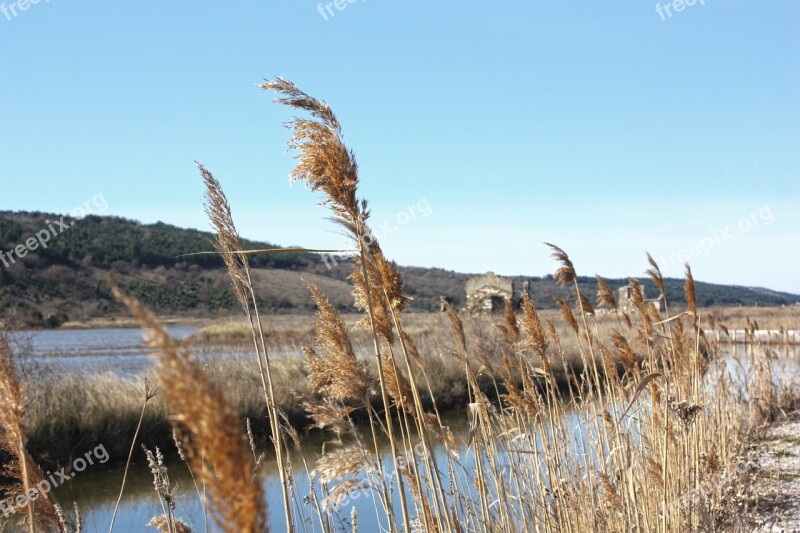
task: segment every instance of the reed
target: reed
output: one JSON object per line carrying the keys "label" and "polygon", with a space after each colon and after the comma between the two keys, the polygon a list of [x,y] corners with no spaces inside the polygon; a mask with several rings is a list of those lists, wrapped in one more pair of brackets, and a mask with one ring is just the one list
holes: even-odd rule
{"label": "reed", "polygon": [[205,201],[205,209],[211,223],[216,231],[217,239],[214,244],[217,252],[222,257],[227,269],[235,295],[247,318],[256,355],[265,403],[268,411],[272,441],[276,455],[281,483],[285,517],[287,530],[291,533],[294,529],[290,504],[292,497],[289,493],[290,480],[284,459],[285,442],[275,401],[275,392],[272,375],[272,368],[265,338],[265,334],[251,277],[247,256],[244,252],[233,219],[230,206],[219,182],[202,164],[196,163],[206,186]]}
{"label": "reed", "polygon": [[[124,384],[124,415],[118,422],[148,440],[153,417],[168,420],[174,433],[162,431],[189,467],[196,493],[208,494],[210,514],[223,531],[264,531],[269,526],[255,441],[265,433],[271,438],[281,484],[286,531],[339,531],[345,511],[354,532],[364,520],[345,506],[354,490],[367,493],[382,531],[480,532],[721,531],[747,527],[750,487],[743,467],[750,437],[785,408],[798,403],[798,382],[774,380],[775,354],[757,343],[742,362],[743,379],[731,375],[720,344],[705,337],[704,324],[724,329],[718,310],[706,315],[697,305],[693,275],[687,264],[685,275],[686,310],[675,310],[667,300],[661,269],[648,253],[645,270],[663,296],[664,311],[645,300],[640,281],[631,277],[632,307],[623,310],[601,275],[594,300],[581,292],[575,265],[563,248],[547,243],[556,262],[554,281],[574,292],[574,306],[560,298],[557,313],[541,312],[527,294],[518,311],[507,302],[502,316],[469,316],[448,305],[445,313],[421,320],[406,312],[408,300],[399,271],[386,255],[369,227],[370,212],[358,189],[360,179],[354,152],[344,144],[342,126],[329,106],[279,77],[260,86],[278,94],[277,102],[305,115],[288,121],[289,145],[298,160],[291,176],[322,195],[335,223],[349,240],[354,259],[350,278],[358,317],[343,317],[314,284],[308,287],[317,307],[315,327],[291,336],[291,348],[279,350],[258,308],[247,256],[279,250],[243,250],[222,185],[199,163],[206,190],[206,210],[217,235],[215,252],[224,258],[234,293],[246,315],[245,336],[255,355],[246,362],[213,362],[206,373],[186,344],[172,340],[155,317],[134,300],[114,290],[142,326],[158,362],[156,369],[161,393],[146,411],[137,383]],[[7,345],[0,339],[0,408],[3,446],[12,456],[13,494],[25,493],[42,475],[27,453],[22,395]],[[291,423],[301,410],[315,429],[331,433],[313,467],[302,458],[302,470],[315,480],[305,500],[296,492],[290,448],[300,452],[305,444]],[[181,532],[193,528],[174,517],[175,493],[160,451],[145,451],[164,512],[149,524],[160,531]],[[27,509],[29,526],[56,527],[60,509],[46,499]],[[447,409],[461,409],[469,430],[466,442],[458,442],[441,415]],[[46,416],[36,409],[26,415],[40,427],[47,426]],[[302,352],[302,357],[275,357],[276,351]],[[76,392],[73,396],[91,410],[91,401]],[[257,422],[267,416],[267,431]]]}
{"label": "reed", "polygon": [[5,464],[2,475],[15,482],[5,489],[5,503],[11,503],[11,513],[25,513],[22,523],[31,531],[54,531],[60,533],[73,533],[81,530],[80,516],[76,509],[75,518],[66,517],[50,490],[50,484],[41,469],[34,461],[26,449],[25,414],[23,391],[17,376],[11,348],[4,332],[0,332],[0,447],[11,456],[11,461]]}
{"label": "reed", "polygon": [[[672,317],[667,306],[663,314],[645,300],[640,283],[632,278],[634,314],[620,309],[608,285],[598,276],[598,305],[614,312],[601,320],[594,305],[579,289],[575,267],[564,249],[549,244],[559,265],[554,275],[557,284],[574,287],[577,310],[559,300],[567,336],[552,323],[543,324],[530,299],[524,298],[521,320],[508,308],[497,330],[506,344],[491,356],[466,341],[463,320],[453,308],[446,309],[453,334],[453,346],[445,351],[463,367],[471,428],[468,448],[474,449],[475,463],[469,468],[458,453],[448,454],[446,464],[414,459],[399,472],[398,489],[404,497],[404,479],[412,504],[402,502],[402,523],[397,523],[390,506],[385,506],[388,528],[409,527],[409,517],[425,531],[453,531],[461,525],[472,531],[513,531],[521,527],[540,531],[631,530],[681,531],[717,527],[727,505],[713,490],[746,444],[742,436],[751,426],[737,421],[752,419],[752,406],[740,398],[759,390],[762,414],[776,408],[776,396],[763,393],[771,387],[763,372],[734,393],[729,392],[722,363],[713,359],[719,349],[703,338],[691,270],[687,267],[685,292],[689,310]],[[417,393],[432,379],[425,359],[413,358],[410,339],[403,331],[403,283],[368,229],[366,203],[357,196],[358,175],[353,153],[343,145],[340,124],[328,105],[311,97],[280,78],[261,87],[283,95],[277,102],[309,112],[314,119],[292,119],[290,147],[297,150],[299,162],[292,175],[323,194],[337,222],[353,240],[357,261],[352,276],[354,296],[373,335],[379,384],[386,417],[368,420],[374,436],[380,430],[393,437],[392,421],[397,423],[399,436],[391,442],[392,453],[409,450],[414,443],[428,446],[432,434],[445,434],[435,401],[426,409]],[[309,349],[310,387],[328,398],[346,421],[343,400],[361,395],[365,383],[351,354],[349,336],[316,288],[313,294],[321,310],[317,325],[325,332],[319,340],[329,354],[346,353],[347,357],[321,357]],[[574,385],[566,399],[556,385],[553,361],[557,356]],[[667,301],[660,268],[648,253],[648,273]],[[581,420],[582,436],[576,441],[568,435],[569,418]],[[566,346],[573,346],[581,365],[565,364]],[[478,378],[487,377],[498,401],[488,397]],[[379,501],[389,502],[386,483],[376,483]],[[368,467],[361,463],[345,469],[349,476]],[[377,453],[372,464],[381,479],[384,475]],[[703,464],[710,455],[715,457],[712,469]],[[349,379],[337,386],[337,371]],[[336,322],[335,331],[325,327]]]}
{"label": "reed", "polygon": [[[159,380],[161,392],[171,409],[170,421],[185,447],[185,452],[193,470],[207,487],[215,521],[223,531],[255,533],[265,531],[268,522],[263,492],[258,476],[253,474],[253,467],[243,430],[221,391],[213,385],[197,363],[192,360],[186,347],[171,338],[154,316],[136,301],[113,288],[114,296],[127,307],[146,333],[148,343],[158,359],[156,371]],[[167,481],[161,495],[169,494],[169,485]],[[158,460],[154,468],[159,469]]]}
{"label": "reed", "polygon": [[140,432],[146,411],[147,406],[151,399],[155,397],[157,393],[157,389],[150,389],[149,381],[145,378],[144,389],[144,398],[142,408],[133,438],[123,474],[123,478],[121,483],[120,492],[116,502],[109,527],[109,533],[112,533],[118,510],[123,496],[129,468],[132,460],[137,441],[137,438]]}

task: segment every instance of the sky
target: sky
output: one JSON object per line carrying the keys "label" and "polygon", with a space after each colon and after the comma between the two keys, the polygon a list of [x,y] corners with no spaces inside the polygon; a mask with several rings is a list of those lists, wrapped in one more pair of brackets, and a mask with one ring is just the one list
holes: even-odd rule
{"label": "sky", "polygon": [[557,268],[544,241],[565,248],[580,275],[640,276],[647,267],[645,252],[651,253],[666,275],[679,277],[687,259],[697,280],[800,292],[800,16],[797,0],[697,0],[693,2],[508,0],[503,2],[343,0],[331,4],[309,0],[218,2],[106,2],[83,0],[0,1],[0,209],[69,213],[101,194],[104,214],[208,230],[202,207],[202,183],[193,161],[198,159],[221,180],[241,235],[282,245],[341,248],[348,243],[317,204],[321,198],[287,178],[294,164],[284,123],[295,115],[256,85],[280,75],[333,106],[360,167],[360,194],[370,202],[376,233],[387,255],[400,264],[509,275],[543,275]]}

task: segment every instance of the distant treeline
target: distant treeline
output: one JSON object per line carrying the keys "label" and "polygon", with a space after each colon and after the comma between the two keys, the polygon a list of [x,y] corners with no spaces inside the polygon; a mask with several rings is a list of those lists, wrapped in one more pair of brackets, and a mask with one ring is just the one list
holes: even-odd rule
{"label": "distant treeline", "polygon": [[[174,266],[177,262],[186,261],[205,267],[219,267],[224,265],[217,255],[204,255],[187,258],[178,257],[186,254],[213,250],[213,234],[192,229],[184,229],[163,223],[145,224],[123,218],[88,215],[51,239],[46,248],[38,247],[34,254],[43,260],[55,264],[80,264],[84,266],[110,267],[114,262],[119,261],[150,267],[165,266]],[[34,236],[37,232],[48,228],[48,221],[60,220],[62,216],[35,212],[0,212],[0,250],[10,250]],[[315,258],[310,254],[289,252],[278,254],[252,255],[250,261],[254,267],[287,268],[302,268]],[[277,248],[273,244],[242,239],[244,249]],[[72,221],[64,216],[63,221],[68,224]]]}
{"label": "distant treeline", "polygon": [[[0,322],[14,322],[29,326],[56,326],[67,320],[81,320],[120,313],[121,309],[110,295],[107,282],[109,278],[160,313],[202,316],[235,311],[238,305],[230,290],[221,259],[215,255],[184,256],[191,253],[213,250],[213,233],[184,229],[162,223],[144,224],[122,218],[90,215],[71,225],[71,219],[52,214],[33,212],[0,212]],[[271,269],[254,282],[263,309],[278,312],[309,312],[314,307],[305,284],[311,280],[325,285],[332,302],[341,310],[353,310],[348,277],[352,265],[345,260],[335,265],[314,254],[288,252],[248,256],[253,269]],[[437,268],[401,267],[411,309],[433,311],[438,309],[440,296],[448,296],[459,307],[465,304],[464,286],[470,275]],[[800,296],[768,290],[697,282],[698,304],[702,306],[777,306],[794,304]],[[572,304],[573,292],[556,286],[551,275],[513,278],[518,282],[529,281],[534,303],[542,309],[555,307],[554,299],[563,298]],[[668,301],[672,304],[683,305],[683,279],[666,279],[665,284]],[[593,301],[597,290],[595,277],[579,277],[579,283],[583,293]],[[59,230],[44,245],[35,243],[37,233],[53,227]],[[244,249],[277,248],[274,244],[243,239]],[[648,278],[639,277],[649,298],[657,297],[657,289]],[[628,282],[622,279],[608,279],[608,284],[615,290]],[[15,251],[23,245],[24,258]],[[29,250],[26,241],[37,245]]]}

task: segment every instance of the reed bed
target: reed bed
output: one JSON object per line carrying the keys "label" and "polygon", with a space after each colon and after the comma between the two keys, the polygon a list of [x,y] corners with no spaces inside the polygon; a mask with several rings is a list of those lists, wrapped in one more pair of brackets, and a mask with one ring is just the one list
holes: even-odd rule
{"label": "reed bed", "polygon": [[740,306],[736,307],[712,307],[704,310],[708,315],[712,316],[716,323],[723,324],[729,329],[784,330],[800,330],[800,305],[769,308]]}
{"label": "reed bed", "polygon": [[[645,301],[639,282],[632,278],[634,311],[622,311],[600,277],[598,294],[581,294],[568,252],[548,244],[556,263],[554,281],[575,291],[575,307],[560,301],[560,317],[540,314],[526,295],[519,313],[508,306],[503,316],[475,319],[449,307],[441,318],[448,337],[413,330],[404,311],[407,301],[401,277],[369,228],[369,206],[358,194],[359,175],[354,153],[344,144],[341,126],[328,105],[306,94],[289,82],[278,78],[261,86],[303,116],[287,122],[298,163],[291,176],[320,194],[353,253],[353,299],[362,313],[355,323],[346,322],[315,286],[308,286],[319,308],[312,340],[303,346],[304,368],[290,371],[270,346],[268,320],[258,312],[247,258],[254,253],[280,253],[273,250],[243,251],[222,186],[203,165],[198,165],[207,190],[206,209],[218,236],[215,250],[225,258],[234,292],[247,319],[243,337],[250,343],[250,388],[257,390],[262,413],[255,421],[269,437],[282,492],[281,512],[268,517],[259,482],[261,473],[251,424],[244,423],[236,408],[244,402],[214,380],[185,344],[170,339],[153,316],[126,295],[119,295],[148,332],[156,358],[161,399],[148,406],[131,402],[129,413],[163,410],[196,482],[198,496],[224,531],[264,531],[268,520],[276,530],[357,531],[359,516],[349,503],[355,490],[371,499],[380,527],[387,531],[575,532],[592,531],[722,531],[742,526],[747,517],[748,493],[746,452],[749,437],[780,411],[796,405],[796,383],[776,382],[769,349],[751,351],[744,380],[730,372],[714,339],[705,338],[703,327],[717,328],[715,316],[703,316],[697,309],[691,268],[686,267],[686,310],[659,310]],[[297,457],[304,444],[283,406],[289,388],[315,427],[332,434],[314,466]],[[166,511],[152,522],[161,532],[187,530],[169,511],[174,496],[160,452],[148,451],[157,491]],[[455,395],[470,426],[466,446],[459,446],[441,413]],[[6,449],[17,458],[25,455],[19,411],[3,417]],[[292,479],[301,470],[319,482],[301,495]],[[667,300],[659,266],[648,256],[647,273]],[[35,482],[35,467],[12,472],[22,484]],[[45,520],[46,507],[27,507],[28,521]],[[138,415],[121,422],[133,432]],[[304,384],[296,387],[293,371],[302,373]],[[19,400],[20,393],[11,380],[10,396]],[[436,446],[445,446],[446,454],[434,454]]]}
{"label": "reed bed", "polygon": [[[152,375],[152,371],[138,376],[125,377],[109,372],[87,375],[79,373],[50,374],[46,365],[25,365],[26,370],[19,379],[26,390],[28,449],[46,466],[70,461],[76,450],[87,450],[102,442],[111,456],[111,463],[124,461],[140,414],[144,379]],[[191,353],[211,381],[221,389],[240,421],[265,419],[266,413],[257,363],[248,354],[237,334],[223,342],[201,343],[191,340]],[[443,315],[417,315],[418,327],[417,348],[430,377],[430,390],[422,390],[423,401],[430,405],[430,391],[437,398],[440,410],[447,412],[463,408],[466,403],[466,389],[462,378],[463,370],[458,362],[445,354],[449,339],[449,327]],[[302,356],[302,342],[313,343],[313,331],[301,337],[294,330],[284,339],[272,339],[268,344],[276,355],[272,365],[277,404],[293,427],[304,433],[312,421],[302,404],[303,398],[314,393],[307,381],[308,372]],[[167,457],[174,457],[176,452],[171,444],[168,407],[160,395],[149,402],[142,421],[140,439],[152,446],[159,446]],[[468,341],[473,348],[470,358],[476,358],[479,345],[489,357],[501,340],[493,325],[494,318],[483,316],[469,318],[465,328]],[[358,358],[366,363],[374,380],[377,376],[369,341],[361,332],[353,332],[353,346]],[[258,439],[269,433],[268,427],[254,423],[253,432]],[[480,378],[486,393],[494,396],[488,379]],[[566,387],[567,379],[563,372],[557,372],[559,382]],[[345,317],[345,323],[352,324],[355,317]],[[363,413],[356,411],[353,416],[358,417]]]}

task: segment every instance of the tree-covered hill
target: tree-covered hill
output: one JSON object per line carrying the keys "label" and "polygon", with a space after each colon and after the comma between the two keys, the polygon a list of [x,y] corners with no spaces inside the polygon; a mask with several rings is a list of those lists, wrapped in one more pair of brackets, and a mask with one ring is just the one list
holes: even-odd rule
{"label": "tree-covered hill", "polygon": [[[179,262],[188,260],[177,257],[189,253],[213,250],[213,237],[211,233],[190,229],[182,229],[161,222],[147,225],[122,218],[90,215],[77,221],[51,214],[22,212],[18,213],[0,212],[0,250],[9,250],[42,230],[52,235],[46,248],[38,247],[34,254],[47,264],[77,264],[107,268],[118,261],[139,265],[143,267],[172,266]],[[268,254],[252,257],[251,264],[255,267],[286,268],[303,268],[316,259],[312,255],[288,252],[281,254]],[[204,267],[220,267],[224,265],[218,256],[207,255],[190,258],[192,263]],[[271,244],[243,239],[243,247],[248,249],[277,247]],[[54,222],[61,220],[68,228]]]}
{"label": "tree-covered hill", "polygon": [[[213,250],[212,233],[177,227],[162,223],[144,224],[116,217],[88,216],[75,222],[59,215],[25,212],[0,212],[0,322],[7,319],[33,326],[57,325],[66,320],[81,320],[123,313],[110,294],[107,280],[111,280],[162,314],[194,316],[212,316],[236,311],[237,303],[233,297],[222,261],[215,255],[181,256],[195,252]],[[250,256],[256,293],[264,309],[274,312],[308,312],[314,308],[306,284],[310,282],[318,284],[336,306],[344,310],[353,309],[347,277],[352,265],[345,259],[329,269],[330,262],[315,254],[287,252]],[[401,267],[412,310],[437,310],[440,296],[450,296],[459,307],[465,304],[464,286],[470,275],[436,268]],[[800,296],[767,290],[697,282],[698,305],[754,305],[769,306],[794,304]],[[534,301],[540,309],[553,307],[555,298],[560,297],[572,301],[572,292],[556,286],[550,275],[538,277],[517,277],[517,281],[529,280]],[[683,280],[667,279],[666,284],[667,296],[673,304],[683,304]],[[597,292],[594,277],[580,277],[582,292],[591,297]],[[243,240],[244,249],[275,248],[271,243]],[[640,278],[651,298],[658,293],[650,280]],[[607,281],[614,290],[628,281],[611,279]]]}

